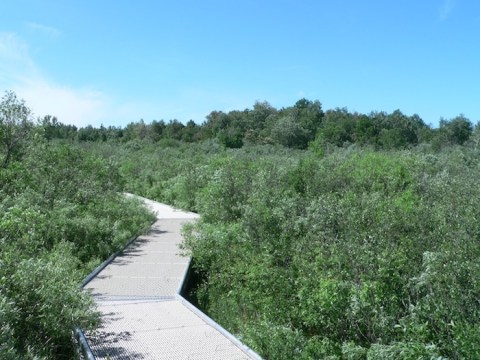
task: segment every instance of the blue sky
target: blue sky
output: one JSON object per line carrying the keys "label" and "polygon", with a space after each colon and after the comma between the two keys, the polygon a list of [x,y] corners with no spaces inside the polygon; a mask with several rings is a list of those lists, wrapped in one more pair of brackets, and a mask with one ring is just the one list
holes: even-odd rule
{"label": "blue sky", "polygon": [[56,115],[61,122],[83,126],[90,124],[123,126],[132,121],[159,119],[202,122],[212,110],[241,110],[252,107],[255,101],[266,101],[278,108],[290,106],[301,98],[320,101],[325,109],[343,107],[360,112],[400,110],[408,115],[419,114],[425,122],[436,126],[441,117],[449,119],[461,113],[475,123],[480,120],[480,1],[471,0],[189,0],[162,1],[102,0],[1,0],[0,5],[0,91],[13,90],[26,101],[36,116]]}

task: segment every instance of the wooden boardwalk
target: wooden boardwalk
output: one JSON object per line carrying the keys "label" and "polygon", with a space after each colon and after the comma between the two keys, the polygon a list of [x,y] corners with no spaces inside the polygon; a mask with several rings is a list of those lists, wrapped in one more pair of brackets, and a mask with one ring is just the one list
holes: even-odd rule
{"label": "wooden boardwalk", "polygon": [[157,214],[157,220],[147,234],[139,237],[117,256],[83,288],[92,293],[102,315],[103,326],[93,334],[85,334],[90,347],[96,359],[185,359],[226,360],[261,359],[258,355],[244,345],[179,295],[189,264],[189,259],[179,255],[179,245],[182,241],[181,230],[182,225],[197,218],[196,214],[179,211],[159,203],[144,199],[146,205]]}

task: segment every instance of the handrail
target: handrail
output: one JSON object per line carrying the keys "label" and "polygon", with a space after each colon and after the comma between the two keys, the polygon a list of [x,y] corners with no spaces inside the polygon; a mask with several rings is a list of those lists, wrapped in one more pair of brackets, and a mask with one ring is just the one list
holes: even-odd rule
{"label": "handrail", "polygon": [[79,348],[79,354],[82,359],[87,360],[94,360],[96,359],[93,353],[83,332],[80,328],[78,328],[78,327],[74,329],[75,339],[77,340],[77,344]]}

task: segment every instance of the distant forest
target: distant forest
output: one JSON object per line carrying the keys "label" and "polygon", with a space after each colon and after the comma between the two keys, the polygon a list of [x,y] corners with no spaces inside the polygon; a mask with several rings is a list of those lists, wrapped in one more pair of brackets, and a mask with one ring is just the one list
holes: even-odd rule
{"label": "distant forest", "polygon": [[252,109],[236,110],[227,113],[220,111],[212,111],[200,125],[191,120],[184,124],[176,119],[168,122],[154,120],[148,124],[143,121],[133,122],[124,127],[84,127],[79,129],[72,125],[64,125],[53,116],[46,116],[41,121],[47,139],[69,139],[81,141],[101,141],[116,140],[125,142],[133,140],[149,140],[155,142],[162,140],[176,140],[189,143],[215,139],[226,148],[240,148],[246,145],[277,144],[291,148],[304,149],[311,147],[319,150],[330,146],[342,147],[354,144],[371,146],[378,150],[405,149],[423,143],[429,143],[435,148],[456,144],[461,145],[471,138],[474,127],[471,121],[462,115],[449,119],[440,119],[438,128],[433,128],[425,123],[418,115],[407,116],[399,110],[389,113],[375,110],[369,114],[351,113],[346,108],[323,111],[320,101],[301,99],[292,106],[278,110],[266,102],[256,102]]}
{"label": "distant forest", "polygon": [[203,124],[157,121],[132,123],[123,128],[79,128],[63,124],[51,116],[34,120],[27,105],[10,91],[0,101],[0,359],[74,359],[73,326],[94,331],[101,321],[90,296],[77,288],[85,275],[108,256],[151,225],[152,216],[139,203],[122,195],[126,191],[201,214],[199,222],[184,228],[185,240],[181,251],[193,257],[192,267],[198,281],[188,294],[201,309],[266,359],[409,360],[480,359],[480,134],[480,127],[463,116],[441,121],[437,129],[426,125],[417,115],[406,116],[399,110],[393,112],[351,113],[345,109],[323,110],[320,102],[301,99],[295,105],[278,110],[266,103],[256,103],[251,110],[224,112],[212,111]]}

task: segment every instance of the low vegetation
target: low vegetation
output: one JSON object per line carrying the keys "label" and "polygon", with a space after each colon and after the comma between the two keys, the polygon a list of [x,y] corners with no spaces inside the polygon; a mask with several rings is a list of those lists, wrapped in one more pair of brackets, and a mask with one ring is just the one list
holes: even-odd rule
{"label": "low vegetation", "polygon": [[[124,128],[74,128],[48,116],[36,123],[17,121],[13,126],[16,141],[5,141],[6,130],[0,136],[2,167],[0,171],[0,358],[65,358],[71,354],[70,329],[73,323],[92,328],[98,322],[91,300],[77,290],[78,283],[87,271],[149,223],[148,214],[118,193],[128,191],[200,213],[202,219],[185,230],[184,251],[194,257],[194,268],[201,280],[192,293],[203,310],[267,359],[463,359],[480,357],[480,268],[478,260],[480,253],[480,189],[476,183],[480,175],[480,130],[462,115],[450,120],[442,119],[438,128],[429,127],[417,115],[407,116],[400,112],[359,114],[340,109],[323,111],[319,102],[302,99],[290,108],[276,109],[263,102],[243,111],[212,112],[203,124],[158,121],[133,123]],[[11,108],[8,101],[24,106],[8,92],[1,108]],[[2,112],[0,126],[7,129],[7,116]]]}

